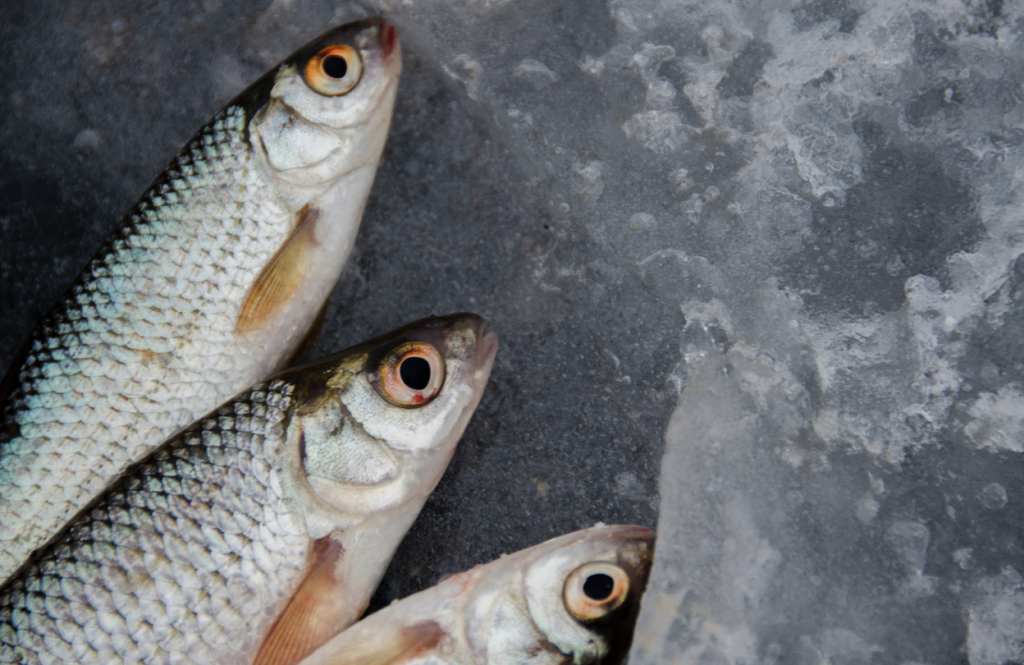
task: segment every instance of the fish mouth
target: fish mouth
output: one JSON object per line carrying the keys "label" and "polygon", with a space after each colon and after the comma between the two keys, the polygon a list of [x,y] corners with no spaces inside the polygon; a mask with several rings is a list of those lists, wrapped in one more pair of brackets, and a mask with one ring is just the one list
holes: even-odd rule
{"label": "fish mouth", "polygon": [[384,67],[387,83],[379,94],[368,117],[375,117],[382,105],[386,103],[389,98],[393,99],[401,77],[402,65],[402,54],[401,43],[396,28],[382,18],[381,22],[379,43],[377,47],[383,55]]}
{"label": "fish mouth", "polygon": [[371,115],[375,115],[382,102],[389,96],[391,89],[397,87],[400,77],[402,66],[402,53],[401,42],[396,28],[383,18],[378,18],[378,39],[372,50],[379,53],[383,62],[383,68],[387,83],[381,91],[374,105]]}
{"label": "fish mouth", "polygon": [[474,372],[474,383],[478,386],[486,385],[498,348],[498,336],[491,328],[491,324],[486,319],[480,318],[475,330],[477,341],[473,360]]}

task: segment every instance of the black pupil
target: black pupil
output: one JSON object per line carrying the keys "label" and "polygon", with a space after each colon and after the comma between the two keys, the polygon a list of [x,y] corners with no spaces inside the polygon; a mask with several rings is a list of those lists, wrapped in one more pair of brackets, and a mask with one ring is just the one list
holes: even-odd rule
{"label": "black pupil", "polygon": [[614,585],[613,579],[607,574],[598,573],[588,576],[583,585],[583,590],[587,597],[593,600],[598,601],[607,599],[612,592]]}
{"label": "black pupil", "polygon": [[410,388],[414,390],[422,390],[428,386],[430,380],[431,372],[429,361],[419,357],[413,357],[407,359],[402,362],[399,369],[401,380]]}
{"label": "black pupil", "polygon": [[325,74],[332,78],[339,79],[344,78],[347,72],[347,62],[343,57],[336,55],[332,55],[325,58],[322,63],[322,68]]}

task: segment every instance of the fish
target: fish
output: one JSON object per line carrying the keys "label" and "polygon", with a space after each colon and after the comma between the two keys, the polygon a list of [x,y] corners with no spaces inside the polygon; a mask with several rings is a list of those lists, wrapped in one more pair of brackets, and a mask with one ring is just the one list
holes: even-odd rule
{"label": "fish", "polygon": [[174,436],[127,470],[0,586],[0,663],[292,665],[360,617],[399,543],[443,473],[484,390],[497,349],[497,336],[477,314],[461,314],[425,319],[256,385]]}
{"label": "fish", "polygon": [[302,661],[301,665],[513,665],[620,664],[628,651],[653,556],[654,533],[644,526],[599,526],[571,533],[452,576],[433,587],[392,603],[347,629]]}
{"label": "fish", "polygon": [[0,387],[0,581],[5,578],[130,463],[224,401],[287,366],[317,318],[350,253],[388,133],[401,67],[401,49],[395,28],[379,17],[341,26],[310,42],[235,98],[193,137],[158,177],[37,328]]}

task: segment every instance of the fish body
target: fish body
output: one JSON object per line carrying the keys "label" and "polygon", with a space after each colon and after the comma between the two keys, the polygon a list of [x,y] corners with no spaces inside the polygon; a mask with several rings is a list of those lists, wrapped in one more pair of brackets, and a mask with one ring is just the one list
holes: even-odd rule
{"label": "fish body", "polygon": [[[379,18],[339,27],[306,46],[239,95],[189,142],[126,217],[122,226],[93,258],[69,291],[36,328],[22,361],[13,365],[0,390],[0,580],[4,579],[132,461],[225,400],[281,369],[293,356],[324,303],[350,252],[388,131],[401,64],[400,48],[393,28]],[[344,75],[337,81],[323,74],[324,67]]]}
{"label": "fish body", "polygon": [[302,661],[302,665],[448,665],[523,665],[612,664],[621,662],[627,652],[653,556],[653,532],[642,526],[598,526],[554,539],[446,579],[434,587],[403,599],[355,624]]}
{"label": "fish body", "polygon": [[0,663],[193,663],[291,665],[358,618],[364,610],[395,549],[444,470],[486,384],[498,342],[480,317],[467,314],[429,318],[257,385],[172,438],[132,466],[0,586]]}

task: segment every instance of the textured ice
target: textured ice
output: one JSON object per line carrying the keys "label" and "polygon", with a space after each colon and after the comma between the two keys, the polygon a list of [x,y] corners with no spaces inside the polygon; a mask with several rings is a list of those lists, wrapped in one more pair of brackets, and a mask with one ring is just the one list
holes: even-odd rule
{"label": "textured ice", "polygon": [[1024,661],[1024,479],[1019,458],[1024,449],[1024,5],[1011,0],[705,0],[379,0],[364,7],[322,0],[56,3],[0,7],[5,76],[0,83],[0,228],[2,363],[144,185],[193,130],[249,79],[331,22],[381,10],[398,25],[408,57],[392,137],[356,251],[311,354],[318,354],[433,311],[471,309],[491,318],[503,339],[491,384],[450,470],[399,553],[377,599],[379,604],[433,583],[441,575],[598,521],[658,521],[659,551],[631,662],[754,663],[1002,663]]}

